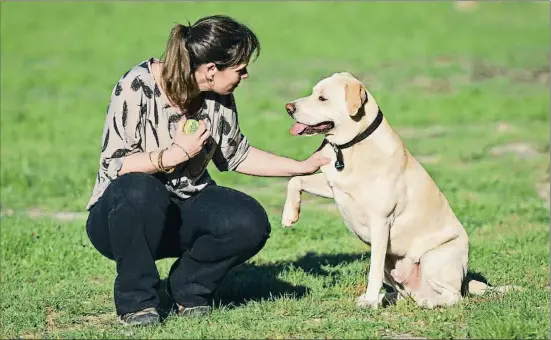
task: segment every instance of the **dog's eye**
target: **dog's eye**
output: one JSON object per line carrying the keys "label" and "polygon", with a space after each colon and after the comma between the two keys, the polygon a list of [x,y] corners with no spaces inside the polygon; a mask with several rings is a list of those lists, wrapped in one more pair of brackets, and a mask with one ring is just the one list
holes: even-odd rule
{"label": "dog's eye", "polygon": [[319,96],[318,99],[323,102],[324,101],[326,101],[328,99],[322,96]]}

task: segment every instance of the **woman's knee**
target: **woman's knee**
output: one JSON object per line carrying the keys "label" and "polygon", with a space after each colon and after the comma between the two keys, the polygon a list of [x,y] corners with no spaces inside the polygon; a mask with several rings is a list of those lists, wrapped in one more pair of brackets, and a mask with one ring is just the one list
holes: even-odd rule
{"label": "woman's knee", "polygon": [[266,211],[259,202],[252,198],[243,194],[244,198],[238,202],[237,202],[231,225],[232,233],[235,234],[245,251],[258,251],[264,246],[270,235],[271,231],[271,226]]}
{"label": "woman's knee", "polygon": [[137,172],[132,172],[121,176],[112,181],[106,191],[110,197],[120,203],[121,201],[132,205],[136,207],[140,210],[148,210],[148,208],[162,207],[166,207],[170,202],[167,189],[164,187],[163,183],[153,176],[149,174]]}
{"label": "woman's knee", "polygon": [[189,213],[194,215],[195,236],[207,235],[212,236],[212,240],[233,255],[255,253],[263,247],[270,235],[271,228],[266,211],[258,201],[242,192],[232,189],[215,185],[209,185],[193,199],[193,211]]}

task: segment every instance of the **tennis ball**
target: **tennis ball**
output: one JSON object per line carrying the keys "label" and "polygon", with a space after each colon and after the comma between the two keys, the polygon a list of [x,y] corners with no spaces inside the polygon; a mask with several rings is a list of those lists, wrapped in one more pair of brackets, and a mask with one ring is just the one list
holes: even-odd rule
{"label": "tennis ball", "polygon": [[192,119],[188,119],[185,123],[183,127],[183,130],[184,134],[193,134],[199,127],[199,122],[196,120]]}

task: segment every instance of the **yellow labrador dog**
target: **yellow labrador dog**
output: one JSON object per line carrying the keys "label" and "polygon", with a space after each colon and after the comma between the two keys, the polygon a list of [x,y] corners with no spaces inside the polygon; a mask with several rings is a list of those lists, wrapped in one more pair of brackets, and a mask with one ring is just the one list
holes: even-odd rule
{"label": "yellow labrador dog", "polygon": [[[290,178],[282,219],[283,227],[290,227],[299,219],[301,191],[328,198],[333,198],[348,228],[362,240],[372,246],[367,291],[357,298],[357,306],[378,307],[386,295],[380,293],[383,282],[395,289],[394,298],[412,297],[419,306],[430,308],[443,305],[453,305],[460,299],[462,286],[467,270],[469,248],[467,233],[450,206],[446,198],[424,168],[408,151],[402,140],[385,119],[375,99],[360,81],[347,72],[341,72],[324,79],[314,86],[311,95],[286,104],[286,111],[296,122],[290,130],[290,134],[305,136],[324,133],[326,139],[320,148],[323,155],[333,160],[321,168],[322,173]],[[480,293],[488,287],[484,283],[479,283]]]}

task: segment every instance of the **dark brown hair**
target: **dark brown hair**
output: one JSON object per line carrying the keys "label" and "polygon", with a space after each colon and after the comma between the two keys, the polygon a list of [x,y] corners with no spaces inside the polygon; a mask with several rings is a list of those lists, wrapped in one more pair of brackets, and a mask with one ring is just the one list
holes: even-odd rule
{"label": "dark brown hair", "polygon": [[163,88],[168,98],[183,111],[189,103],[191,93],[197,90],[194,73],[199,65],[213,62],[219,70],[249,62],[252,56],[256,52],[255,60],[260,54],[260,44],[255,34],[246,26],[227,16],[215,15],[202,18],[192,25],[188,26],[177,24],[172,28],[162,60],[164,64],[161,75]]}

